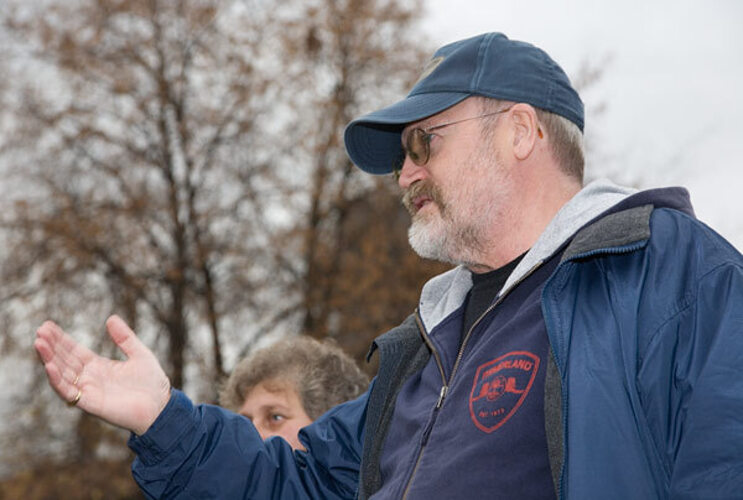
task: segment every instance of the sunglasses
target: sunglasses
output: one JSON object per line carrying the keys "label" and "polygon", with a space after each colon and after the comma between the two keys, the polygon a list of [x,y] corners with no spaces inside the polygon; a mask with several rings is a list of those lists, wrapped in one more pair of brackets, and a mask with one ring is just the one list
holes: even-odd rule
{"label": "sunglasses", "polygon": [[399,179],[401,169],[406,157],[410,158],[413,163],[419,166],[423,166],[429,161],[431,154],[430,147],[430,143],[435,135],[433,132],[437,130],[464,122],[496,115],[509,111],[511,107],[501,110],[473,117],[466,118],[425,128],[418,127],[405,131],[402,136],[402,154],[394,166],[393,173],[396,179]]}

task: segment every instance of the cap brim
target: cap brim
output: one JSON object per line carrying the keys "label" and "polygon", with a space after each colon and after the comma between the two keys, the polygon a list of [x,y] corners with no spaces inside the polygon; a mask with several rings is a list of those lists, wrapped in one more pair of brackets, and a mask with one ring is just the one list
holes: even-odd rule
{"label": "cap brim", "polygon": [[455,92],[437,92],[410,96],[388,107],[363,116],[351,122],[345,129],[344,139],[347,152],[353,163],[366,172],[379,175],[391,173],[395,164],[402,157],[401,132],[405,125],[425,118],[440,112],[460,102],[471,95],[469,93]]}

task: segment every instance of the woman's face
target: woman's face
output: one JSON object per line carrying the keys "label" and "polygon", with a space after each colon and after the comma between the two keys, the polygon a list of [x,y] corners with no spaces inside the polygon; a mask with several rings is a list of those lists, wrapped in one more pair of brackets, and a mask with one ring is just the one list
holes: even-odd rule
{"label": "woman's face", "polygon": [[296,390],[291,382],[276,380],[262,381],[252,389],[247,395],[239,413],[250,419],[264,440],[270,437],[279,436],[283,438],[295,449],[304,449],[298,439],[298,431],[313,422],[306,413]]}

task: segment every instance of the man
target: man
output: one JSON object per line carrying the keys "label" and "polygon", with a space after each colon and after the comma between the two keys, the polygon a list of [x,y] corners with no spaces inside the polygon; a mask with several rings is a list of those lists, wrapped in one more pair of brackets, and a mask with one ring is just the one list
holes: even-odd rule
{"label": "man", "polygon": [[239,361],[220,391],[218,404],[250,419],[264,440],[275,436],[282,437],[295,449],[304,449],[298,438],[299,429],[308,425],[334,406],[357,397],[367,389],[369,380],[353,360],[338,346],[329,342],[322,342],[307,336],[298,336],[279,341],[257,350]]}
{"label": "man", "polygon": [[[211,407],[193,406],[182,393],[172,390],[152,355],[118,317],[108,320],[109,333],[129,357],[116,378],[105,379],[107,361],[80,347],[51,322],[41,326],[36,343],[53,387],[65,400],[134,432],[129,446],[139,455],[132,469],[138,482],[150,497],[289,498],[550,498],[579,499],[736,498],[743,489],[743,383],[739,361],[743,356],[743,257],[718,235],[694,219],[687,192],[679,188],[636,192],[603,182],[582,186],[583,104],[561,68],[540,49],[492,32],[441,47],[405,100],[352,122],[345,131],[346,147],[353,162],[373,175],[396,171],[411,215],[410,243],[421,255],[456,263],[457,267],[425,284],[416,313],[373,343],[380,357],[379,372],[365,396],[335,408],[299,433],[306,453],[261,440],[254,429]],[[128,409],[118,402],[140,395],[141,404]],[[138,380],[123,372],[139,364]],[[122,392],[123,397],[102,402],[103,395]]]}

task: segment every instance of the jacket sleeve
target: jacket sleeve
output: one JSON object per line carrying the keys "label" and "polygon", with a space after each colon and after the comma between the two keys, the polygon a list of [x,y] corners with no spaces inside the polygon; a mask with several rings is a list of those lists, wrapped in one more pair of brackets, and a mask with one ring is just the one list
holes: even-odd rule
{"label": "jacket sleeve", "polygon": [[674,417],[669,428],[670,447],[675,453],[670,485],[671,499],[718,499],[739,498],[743,491],[743,368],[743,268],[735,266],[725,266],[714,270],[702,280],[698,296],[687,313],[681,315],[689,322],[678,331],[689,333],[679,337],[676,351],[671,411]]}
{"label": "jacket sleeve", "polygon": [[[665,464],[670,499],[741,499],[743,485],[743,257],[718,237],[707,232],[697,232],[692,251],[682,253],[677,249],[688,247],[684,242],[670,246],[678,255],[664,257],[676,271],[671,279],[671,268],[657,283],[658,290],[668,292],[668,282],[680,281],[686,293],[669,307],[663,309],[665,320],[658,325],[643,362],[644,368],[640,375],[644,399],[650,423],[653,428],[658,452]],[[665,238],[673,243],[677,235],[669,233]],[[685,226],[679,225],[681,235],[686,232]]]}
{"label": "jacket sleeve", "polygon": [[212,405],[195,405],[180,391],[174,390],[166,407],[147,432],[141,436],[131,435],[128,445],[137,455],[132,467],[133,476],[146,496],[151,499],[195,499],[218,498],[222,499],[261,498],[293,499],[310,498],[345,499],[354,498],[357,486],[367,395],[332,409],[309,426],[301,430],[299,437],[307,451],[293,451],[288,443],[279,437],[263,441],[249,419]]}

